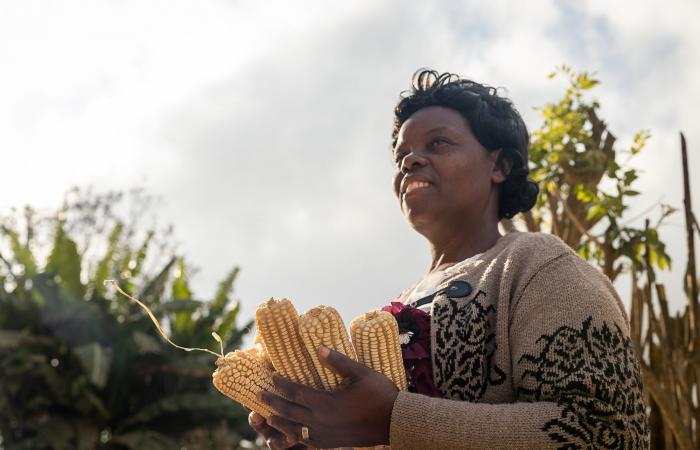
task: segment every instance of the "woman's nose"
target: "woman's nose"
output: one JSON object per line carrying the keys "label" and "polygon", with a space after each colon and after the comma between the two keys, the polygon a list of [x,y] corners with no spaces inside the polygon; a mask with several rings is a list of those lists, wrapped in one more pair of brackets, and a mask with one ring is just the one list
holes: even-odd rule
{"label": "woman's nose", "polygon": [[427,164],[427,160],[422,154],[412,151],[403,158],[401,166],[401,171],[407,173]]}

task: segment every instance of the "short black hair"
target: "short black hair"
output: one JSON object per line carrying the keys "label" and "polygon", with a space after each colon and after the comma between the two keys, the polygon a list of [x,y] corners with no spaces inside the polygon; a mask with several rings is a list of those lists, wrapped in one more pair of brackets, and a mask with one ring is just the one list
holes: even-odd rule
{"label": "short black hair", "polygon": [[502,164],[505,158],[510,158],[513,166],[500,187],[499,202],[499,220],[503,218],[511,218],[518,213],[530,210],[535,204],[539,190],[538,185],[528,178],[528,151],[529,135],[522,117],[508,98],[499,95],[496,88],[469,80],[450,73],[442,73],[428,69],[420,69],[413,76],[411,89],[402,93],[399,101],[395,108],[392,135],[392,147],[396,146],[399,129],[408,118],[420,109],[432,106],[440,106],[452,109],[460,113],[466,120],[476,138],[484,148],[490,151],[501,150],[497,163],[505,170]]}

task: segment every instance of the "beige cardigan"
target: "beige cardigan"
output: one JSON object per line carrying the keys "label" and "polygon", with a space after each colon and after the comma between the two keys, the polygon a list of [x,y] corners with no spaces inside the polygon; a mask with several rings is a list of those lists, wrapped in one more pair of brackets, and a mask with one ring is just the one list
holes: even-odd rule
{"label": "beige cardigan", "polygon": [[581,258],[556,236],[539,233],[516,232],[501,237],[495,245],[440,286],[445,287],[449,281],[464,280],[472,286],[472,292],[464,298],[448,298],[443,294],[435,297],[431,313],[433,377],[444,398],[438,399],[407,392],[399,393],[393,408],[390,429],[391,449],[636,449],[649,447],[648,427],[639,365],[629,337],[629,324],[622,302],[607,278]]}

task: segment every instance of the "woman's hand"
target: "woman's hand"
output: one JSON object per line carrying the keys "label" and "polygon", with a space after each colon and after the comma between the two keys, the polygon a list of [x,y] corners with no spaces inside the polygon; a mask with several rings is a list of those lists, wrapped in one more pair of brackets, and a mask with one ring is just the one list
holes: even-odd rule
{"label": "woman's hand", "polygon": [[[289,438],[288,442],[301,443],[315,448],[360,447],[388,444],[391,414],[398,390],[389,378],[339,353],[322,346],[319,350],[319,359],[323,365],[344,378],[344,386],[333,392],[322,391],[289,381],[278,375],[273,376],[274,385],[285,398],[266,391],[261,392],[259,399],[279,413],[269,418],[268,424],[283,433]],[[302,426],[308,427],[308,440],[302,434]]]}
{"label": "woman's hand", "polygon": [[264,417],[254,412],[250,412],[248,420],[251,427],[264,437],[266,443],[271,450],[282,450],[287,449],[292,450],[300,450],[308,448],[301,444],[295,444],[289,441],[286,435],[267,424]]}

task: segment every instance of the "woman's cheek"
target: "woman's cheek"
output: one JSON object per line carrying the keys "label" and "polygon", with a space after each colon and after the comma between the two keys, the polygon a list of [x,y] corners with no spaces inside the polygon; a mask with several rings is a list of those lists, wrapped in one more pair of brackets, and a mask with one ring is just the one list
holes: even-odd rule
{"label": "woman's cheek", "polygon": [[400,174],[396,174],[395,176],[394,174],[392,185],[393,191],[396,197],[399,198],[400,196],[400,187],[401,179]]}

